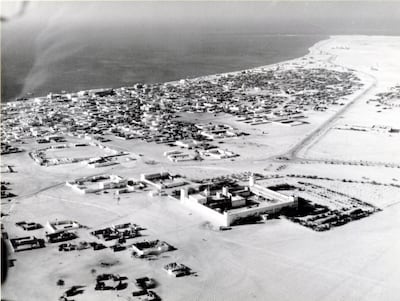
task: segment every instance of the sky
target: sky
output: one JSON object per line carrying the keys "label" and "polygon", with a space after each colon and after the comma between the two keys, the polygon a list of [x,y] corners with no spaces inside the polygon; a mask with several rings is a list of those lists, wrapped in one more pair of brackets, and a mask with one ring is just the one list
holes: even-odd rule
{"label": "sky", "polygon": [[[180,30],[185,31],[189,26],[191,30],[203,30],[223,28],[228,24],[234,28],[241,27],[248,28],[271,24],[275,22],[299,24],[315,24],[315,30],[336,30],[340,30],[350,25],[354,26],[358,24],[361,29],[364,25],[369,28],[376,26],[377,30],[390,28],[396,18],[400,19],[400,3],[376,1],[363,2],[359,1],[354,2],[338,1],[333,2],[325,1],[313,1],[309,2],[293,1],[259,1],[255,2],[245,1],[149,1],[145,2],[135,1],[63,1],[35,1],[27,3],[24,15],[2,24],[5,31],[12,27],[23,30],[32,26],[40,26],[44,24],[68,26],[96,26],[100,27],[115,26],[122,27],[126,24],[134,25],[138,28],[149,29],[181,26]],[[11,16],[19,11],[21,1],[1,1],[2,11],[2,16]],[[393,32],[397,32],[393,27]]]}

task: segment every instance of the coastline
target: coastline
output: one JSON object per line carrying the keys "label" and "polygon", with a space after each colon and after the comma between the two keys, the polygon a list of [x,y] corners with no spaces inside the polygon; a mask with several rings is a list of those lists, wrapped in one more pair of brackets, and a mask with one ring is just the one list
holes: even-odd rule
{"label": "coastline", "polygon": [[[156,84],[173,84],[178,83],[181,79],[196,80],[208,78],[212,78],[218,76],[222,76],[228,74],[235,74],[239,73],[243,71],[257,70],[263,68],[272,68],[275,66],[293,61],[298,60],[309,55],[312,48],[319,43],[326,40],[325,38],[315,43],[311,46],[306,49],[307,53],[301,56],[297,56],[289,59],[283,60],[279,60],[273,63],[264,65],[260,65],[253,67],[241,69],[237,69],[230,71],[218,73],[213,73],[202,75],[190,77],[182,77],[178,79],[159,82],[143,82],[145,81],[132,82],[132,85],[111,86],[91,87],[87,89],[83,89],[77,90],[78,89],[62,90],[66,92],[65,93],[69,93],[73,94],[82,91],[91,91],[105,89],[118,89],[131,86],[134,84],[138,83],[151,85]],[[58,93],[53,90],[48,90],[45,94],[30,96],[20,96],[20,98],[32,99],[37,98],[45,97],[49,93],[60,94],[64,93]],[[17,101],[19,100],[6,100],[3,104]],[[283,35],[286,37],[299,36],[297,35]],[[279,35],[271,35],[274,36],[281,36]]]}
{"label": "coastline", "polygon": [[[330,35],[328,38],[320,40],[308,48],[308,53],[302,56],[269,64],[257,66],[255,67],[236,70],[220,73],[209,74],[200,76],[192,77],[182,78],[175,80],[168,81],[157,83],[141,83],[151,85],[156,84],[169,84],[173,85],[178,84],[181,80],[194,81],[205,80],[209,80],[229,75],[236,75],[242,72],[260,71],[263,69],[271,69],[279,67],[283,65],[291,64],[295,64],[300,62],[305,59],[322,54],[321,47],[322,45],[333,42],[338,39],[350,37],[358,38],[367,37],[371,38],[380,37],[384,38],[387,37],[392,37],[394,36],[378,35],[380,36],[372,35]],[[67,91],[66,90],[64,94],[74,94],[79,92],[84,91],[90,92],[95,91],[113,89],[119,89],[128,87],[130,86],[120,86],[118,87],[104,87],[85,89],[81,90]],[[31,100],[37,98],[41,98],[46,97],[47,94],[43,95],[31,97],[27,97],[27,100]],[[6,101],[2,104],[18,102],[18,100],[14,100],[10,101]],[[47,93],[53,93],[55,92],[50,91]],[[62,94],[64,93],[55,93],[56,94]]]}

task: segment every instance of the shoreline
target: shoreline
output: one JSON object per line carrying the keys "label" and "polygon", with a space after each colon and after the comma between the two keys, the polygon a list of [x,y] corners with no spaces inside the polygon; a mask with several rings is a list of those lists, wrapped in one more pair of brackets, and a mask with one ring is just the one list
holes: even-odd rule
{"label": "shoreline", "polygon": [[[286,64],[295,63],[304,59],[311,56],[320,54],[320,49],[321,45],[331,42],[336,39],[346,37],[383,37],[381,38],[390,37],[395,37],[397,36],[379,35],[329,35],[328,37],[315,43],[308,48],[308,53],[302,56],[269,64],[257,66],[252,68],[248,68],[220,73],[216,73],[204,75],[193,77],[182,78],[175,80],[153,83],[145,83],[137,82],[145,85],[149,85],[178,84],[182,80],[192,81],[201,80],[207,80],[228,75],[236,75],[242,72],[255,71],[259,71],[263,69],[271,69],[275,67]],[[120,86],[116,87],[104,87],[85,89],[82,90],[66,91],[63,93],[57,93],[50,91],[46,94],[52,93],[57,94],[74,94],[83,91],[91,92],[96,91],[112,89],[117,89],[126,88],[132,86]],[[8,103],[12,103],[22,101],[29,101],[38,98],[42,98],[48,95],[37,95],[39,96],[27,97],[20,97],[23,98],[28,98],[24,100],[16,100],[4,101],[3,105]]]}
{"label": "shoreline", "polygon": [[308,53],[300,57],[298,57],[291,59],[282,61],[275,63],[265,65],[257,66],[257,67],[238,70],[228,72],[211,74],[192,78],[183,78],[178,80],[165,82],[161,84],[172,84],[177,83],[181,80],[190,80],[188,81],[203,79],[212,78],[222,76],[231,75],[235,75],[244,71],[259,71],[257,70],[272,68],[280,65],[281,64],[285,64],[305,58],[313,53],[315,46],[316,48],[319,43],[326,42],[331,40],[332,36],[331,36],[326,39],[319,41],[308,48]]}
{"label": "shoreline", "polygon": [[[308,52],[302,56],[297,57],[265,65],[262,65],[254,67],[236,70],[219,73],[215,73],[203,75],[192,77],[184,77],[179,79],[161,82],[150,83],[140,82],[133,83],[131,86],[105,87],[93,88],[78,90],[69,91],[63,90],[65,93],[49,91],[45,95],[29,96],[22,96],[17,98],[27,98],[20,100],[10,100],[2,102],[4,104],[17,102],[24,101],[28,101],[32,100],[36,98],[41,98],[46,97],[48,93],[59,94],[74,94],[83,91],[87,91],[87,92],[103,90],[114,89],[118,89],[130,87],[136,83],[140,83],[146,85],[153,85],[160,84],[158,85],[169,84],[178,84],[182,80],[194,81],[204,79],[213,78],[221,76],[230,75],[228,74],[234,75],[244,71],[256,71],[262,69],[273,68],[282,64],[285,64],[299,60],[311,55],[313,50],[318,44],[322,42],[331,40],[332,36],[328,36],[328,37],[315,43],[307,49]],[[283,35],[286,36],[299,36],[297,35]]]}

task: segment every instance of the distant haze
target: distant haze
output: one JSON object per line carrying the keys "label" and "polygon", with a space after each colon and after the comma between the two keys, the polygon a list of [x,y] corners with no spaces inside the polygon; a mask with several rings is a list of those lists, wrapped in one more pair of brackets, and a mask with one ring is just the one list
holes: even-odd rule
{"label": "distant haze", "polygon": [[[85,89],[92,88],[130,85],[136,82],[160,82],[182,78],[254,67],[304,55],[312,44],[330,35],[339,34],[400,35],[400,3],[392,2],[219,2],[75,2],[32,2],[27,5],[23,15],[3,23],[1,29],[2,101],[10,100],[30,92],[38,96],[52,91]],[[18,6],[15,2],[2,4],[2,14],[12,16]]]}

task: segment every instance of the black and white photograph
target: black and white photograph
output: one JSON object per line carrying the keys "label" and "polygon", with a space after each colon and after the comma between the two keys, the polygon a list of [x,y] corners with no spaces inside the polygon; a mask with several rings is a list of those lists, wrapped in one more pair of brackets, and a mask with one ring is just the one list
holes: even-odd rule
{"label": "black and white photograph", "polygon": [[148,1],[0,0],[1,65],[1,175],[1,301],[400,301],[400,1],[293,0],[233,1]]}

